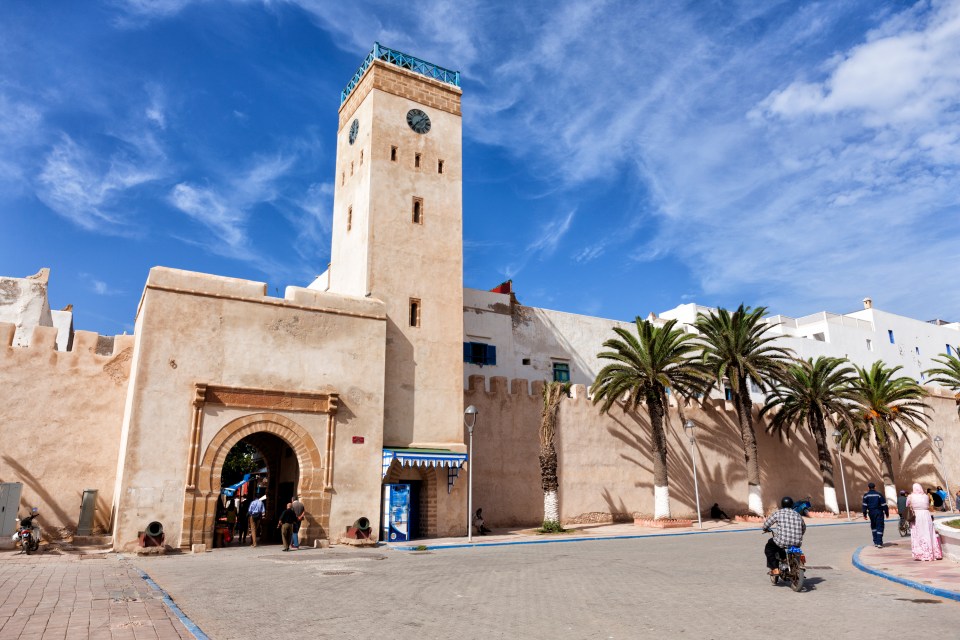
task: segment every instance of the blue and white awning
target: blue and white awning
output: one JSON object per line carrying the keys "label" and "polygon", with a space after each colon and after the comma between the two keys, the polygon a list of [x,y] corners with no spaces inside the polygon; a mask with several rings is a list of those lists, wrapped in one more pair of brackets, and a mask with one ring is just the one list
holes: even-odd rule
{"label": "blue and white awning", "polygon": [[385,478],[392,464],[395,460],[399,462],[401,466],[422,467],[446,467],[448,471],[448,494],[451,490],[455,480],[459,476],[459,471],[468,458],[467,453],[457,453],[447,450],[435,449],[383,448],[382,478]]}

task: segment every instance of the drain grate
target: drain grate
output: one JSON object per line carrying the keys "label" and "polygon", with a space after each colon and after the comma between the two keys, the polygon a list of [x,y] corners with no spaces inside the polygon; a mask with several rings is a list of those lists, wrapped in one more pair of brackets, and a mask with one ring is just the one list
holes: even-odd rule
{"label": "drain grate", "polygon": [[322,575],[329,576],[335,576],[350,575],[356,572],[345,570],[334,570],[332,571],[326,571],[322,572]]}

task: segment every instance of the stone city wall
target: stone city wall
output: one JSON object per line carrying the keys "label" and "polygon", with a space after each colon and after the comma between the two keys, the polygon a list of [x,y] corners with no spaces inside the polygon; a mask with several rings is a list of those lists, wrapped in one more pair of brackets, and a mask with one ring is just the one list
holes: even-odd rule
{"label": "stone city wall", "polygon": [[55,351],[57,328],[44,326],[34,327],[28,346],[12,346],[16,328],[13,323],[0,323],[0,442],[0,482],[19,482],[23,484],[20,506],[21,515],[34,506],[39,507],[45,537],[57,538],[75,533],[79,519],[81,499],[84,489],[98,489],[94,532],[109,533],[122,420],[133,348],[133,336],[104,337],[92,332],[76,331],[71,351]]}
{"label": "stone city wall", "polygon": [[[587,397],[585,385],[574,385],[571,398],[562,402],[556,442],[558,452],[561,520],[565,523],[592,521],[631,520],[634,514],[653,514],[652,460],[648,418],[644,406],[635,416],[616,409],[603,416]],[[543,500],[540,486],[538,429],[542,404],[540,391],[544,382],[497,377],[470,376],[463,403],[480,409],[474,433],[474,508],[483,507],[486,520],[494,526],[538,525],[543,519]],[[745,468],[735,409],[731,403],[712,399],[703,406],[693,403],[684,408],[685,417],[696,422],[700,506],[705,511],[716,501],[730,516],[747,512]],[[766,423],[755,416],[765,509],[773,509],[782,496],[811,497],[815,508],[823,509],[823,490],[812,436],[805,431],[796,432],[788,442],[765,432]],[[675,407],[670,408],[668,468],[673,517],[696,517],[691,451]],[[911,481],[937,485],[929,439],[915,436],[895,453],[897,487],[908,488]],[[857,511],[867,482],[882,483],[877,458],[872,452],[848,453],[843,455],[847,489],[852,511]],[[930,399],[934,411],[930,434],[956,430],[957,413],[952,398],[940,394]],[[844,508],[843,489],[834,453],[838,503]]]}

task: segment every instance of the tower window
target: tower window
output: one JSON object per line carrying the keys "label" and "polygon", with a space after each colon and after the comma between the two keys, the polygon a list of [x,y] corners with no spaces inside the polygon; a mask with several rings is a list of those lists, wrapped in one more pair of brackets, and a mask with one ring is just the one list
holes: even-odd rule
{"label": "tower window", "polygon": [[438,160],[438,174],[442,174],[444,169],[444,161],[442,160]]}
{"label": "tower window", "polygon": [[411,327],[419,327],[421,320],[421,300],[419,299],[411,298],[409,302],[409,322]]}
{"label": "tower window", "polygon": [[868,351],[872,351],[873,349],[873,344],[871,339],[866,339],[866,347]]}
{"label": "tower window", "polygon": [[557,382],[570,382],[570,368],[568,363],[560,362],[553,362],[553,380]]}
{"label": "tower window", "polygon": [[947,344],[946,347],[946,353],[948,356],[952,356],[953,355],[952,350],[952,346],[949,344]]}
{"label": "tower window", "polygon": [[420,168],[421,162],[421,154],[416,152],[415,157],[415,168]]}
{"label": "tower window", "polygon": [[350,231],[352,227],[352,206],[350,206],[349,208],[348,206],[347,217],[347,223],[346,225],[347,231]]}
{"label": "tower window", "polygon": [[889,342],[894,345],[895,341],[894,334],[893,330],[888,330],[888,334]]}
{"label": "tower window", "polygon": [[392,161],[396,161],[397,159],[397,154],[398,150],[396,146],[392,146],[391,149],[390,156],[390,160]]}
{"label": "tower window", "polygon": [[416,224],[423,224],[423,202],[422,198],[414,197],[413,199],[412,222]]}

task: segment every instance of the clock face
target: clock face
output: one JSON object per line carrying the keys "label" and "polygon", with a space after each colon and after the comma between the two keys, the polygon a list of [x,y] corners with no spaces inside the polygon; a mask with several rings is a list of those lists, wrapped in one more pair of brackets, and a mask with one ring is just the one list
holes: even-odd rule
{"label": "clock face", "polygon": [[354,119],[351,125],[349,133],[349,144],[353,145],[356,139],[358,133],[359,125],[358,120]]}
{"label": "clock face", "polygon": [[412,130],[419,134],[425,134],[430,131],[431,126],[431,122],[427,114],[418,109],[411,109],[407,114],[406,119],[408,124]]}

